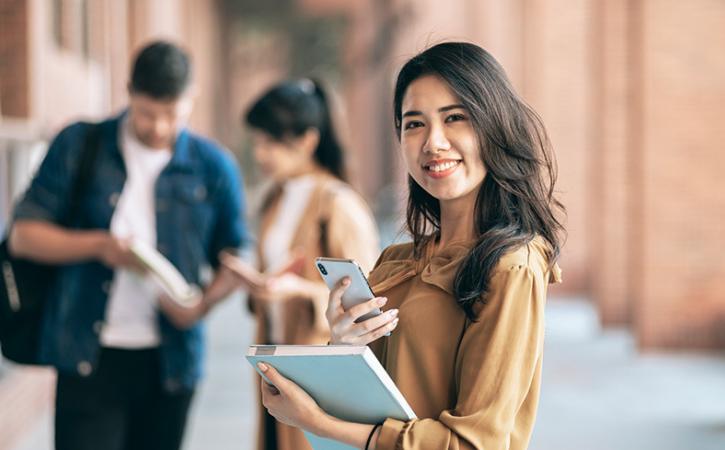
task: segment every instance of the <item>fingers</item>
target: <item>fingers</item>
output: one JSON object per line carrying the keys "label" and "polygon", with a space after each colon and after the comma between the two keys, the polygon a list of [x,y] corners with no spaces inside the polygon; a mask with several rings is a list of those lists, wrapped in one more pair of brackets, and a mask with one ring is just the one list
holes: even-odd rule
{"label": "fingers", "polygon": [[356,324],[352,327],[359,336],[365,335],[378,329],[396,320],[398,316],[398,309],[390,309],[390,310]]}
{"label": "fingers", "polygon": [[350,285],[350,277],[344,277],[339,281],[337,282],[330,292],[330,300],[327,306],[327,320],[330,321],[334,320],[343,311],[342,304],[342,296]]}
{"label": "fingers", "polygon": [[[260,377],[260,388],[262,396],[262,402],[265,408],[269,409],[273,401],[274,397],[279,396],[281,393],[273,378],[275,378],[279,380],[285,378],[280,375],[270,366],[262,362],[258,362],[257,366],[264,376]],[[266,376],[269,381],[268,382],[265,378]]]}
{"label": "fingers", "polygon": [[366,345],[392,332],[397,326],[399,322],[399,318],[396,317],[395,319],[376,329],[368,333],[363,335],[358,338],[359,344],[357,345]]}
{"label": "fingers", "polygon": [[272,366],[262,362],[258,362],[257,366],[260,370],[267,378],[280,392],[289,381],[283,376]]}
{"label": "fingers", "polygon": [[339,321],[339,326],[345,328],[352,327],[356,320],[365,315],[383,306],[387,303],[387,298],[383,297],[376,297],[368,301],[361,303],[350,308],[343,314]]}
{"label": "fingers", "polygon": [[114,246],[115,258],[117,262],[117,266],[123,267],[141,274],[146,272],[147,268],[131,250],[131,240],[123,238],[115,238]]}
{"label": "fingers", "polygon": [[[355,315],[346,315],[344,322],[342,320],[332,327],[332,333],[335,338],[335,343],[339,344],[358,345],[366,345],[391,332],[398,326],[398,309],[392,309],[359,323],[354,323],[354,319]],[[380,297],[372,300],[381,301]],[[363,310],[368,312],[368,309]]]}
{"label": "fingers", "polygon": [[258,289],[262,287],[265,282],[265,277],[261,274],[251,265],[240,258],[227,252],[222,252],[219,256],[220,263],[229,270],[231,274],[248,286],[252,289]]}
{"label": "fingers", "polygon": [[279,395],[280,391],[273,385],[267,382],[264,378],[260,377],[260,384],[261,390],[263,397],[266,395]]}
{"label": "fingers", "polygon": [[337,343],[349,345],[366,345],[378,339],[391,333],[398,325],[400,319],[396,318],[373,330],[357,335],[351,333],[347,335],[345,339],[341,340]]}
{"label": "fingers", "polygon": [[[328,310],[328,322],[330,323],[331,335],[331,342],[338,344],[346,344],[359,345],[360,341],[358,338],[375,330],[395,319],[397,315],[397,310],[390,311],[359,323],[355,322],[361,317],[373,311],[375,311],[387,303],[387,298],[383,297],[376,297],[370,300],[354,306],[345,311],[340,306],[340,313],[336,314],[330,314]],[[373,323],[368,321],[373,319]]]}

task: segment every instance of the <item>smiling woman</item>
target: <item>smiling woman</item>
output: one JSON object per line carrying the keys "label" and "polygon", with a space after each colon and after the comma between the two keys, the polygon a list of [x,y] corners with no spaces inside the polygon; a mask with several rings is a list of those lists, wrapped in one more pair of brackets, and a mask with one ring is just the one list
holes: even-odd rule
{"label": "smiling woman", "polygon": [[410,175],[416,183],[439,200],[449,200],[458,198],[462,201],[479,187],[485,177],[486,171],[480,156],[478,141],[467,111],[441,77],[434,75],[426,75],[412,82],[408,88],[403,104],[403,121],[400,135],[402,152]]}
{"label": "smiling woman", "polygon": [[[548,283],[561,280],[557,261],[563,229],[556,214],[564,209],[553,196],[554,166],[546,135],[538,117],[513,91],[502,68],[487,51],[468,43],[444,43],[431,48],[407,61],[397,79],[394,102],[395,123],[409,178],[407,225],[414,242],[385,248],[368,280],[378,297],[345,312],[339,299],[349,283],[343,282],[331,291],[327,313],[333,344],[361,341],[368,343],[419,418],[405,422],[389,418],[380,424],[351,423],[328,415],[300,388],[268,366],[260,367],[277,388],[262,385],[263,403],[279,421],[364,449],[526,449],[533,429],[540,388],[544,330],[544,306]],[[354,320],[385,303],[389,312],[357,324]]]}

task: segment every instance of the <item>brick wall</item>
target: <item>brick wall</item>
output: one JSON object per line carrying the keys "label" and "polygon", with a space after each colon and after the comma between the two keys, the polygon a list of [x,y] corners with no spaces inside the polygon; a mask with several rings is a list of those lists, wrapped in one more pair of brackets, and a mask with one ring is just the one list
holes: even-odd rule
{"label": "brick wall", "polygon": [[633,39],[632,33],[635,22],[630,0],[613,0],[606,2],[596,2],[592,21],[593,34],[592,49],[595,124],[592,137],[592,156],[591,167],[593,196],[587,212],[591,216],[592,232],[591,247],[592,295],[597,303],[601,321],[604,326],[629,324],[632,320],[632,273],[634,261],[631,256],[633,219],[631,214],[633,186],[631,185],[632,157],[636,150],[633,144],[633,114],[632,101],[633,69],[637,64],[631,64]]}
{"label": "brick wall", "polygon": [[2,30],[0,42],[0,114],[8,117],[27,118],[30,113],[28,66],[28,45],[30,38],[28,31],[28,6],[26,0],[3,0],[0,4],[0,30]]}
{"label": "brick wall", "polygon": [[725,185],[722,170],[725,165],[723,118],[725,114],[725,55],[722,44],[725,40],[725,3],[717,0],[682,2],[675,0],[643,0],[640,38],[642,67],[639,89],[642,93],[642,156],[641,187],[642,205],[640,228],[641,244],[641,296],[637,305],[637,332],[641,347],[699,347],[722,348],[725,344],[725,225]]}
{"label": "brick wall", "polygon": [[593,116],[592,111],[591,30],[589,23],[593,2],[589,0],[574,2],[563,0],[530,0],[524,2],[521,30],[524,38],[523,55],[523,96],[542,117],[555,151],[559,170],[557,189],[560,199],[567,209],[566,226],[568,237],[561,256],[564,284],[554,287],[554,292],[570,295],[590,291],[590,261],[591,255],[590,218],[588,211],[591,194],[591,169]]}

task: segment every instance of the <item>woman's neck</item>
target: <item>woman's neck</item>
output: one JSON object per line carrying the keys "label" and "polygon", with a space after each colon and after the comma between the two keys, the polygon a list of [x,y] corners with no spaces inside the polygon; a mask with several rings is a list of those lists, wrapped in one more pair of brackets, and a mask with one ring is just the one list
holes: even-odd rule
{"label": "woman's neck", "polygon": [[440,235],[438,243],[438,248],[442,248],[452,241],[471,240],[475,237],[475,202],[477,191],[472,194],[464,197],[440,202]]}
{"label": "woman's neck", "polygon": [[300,177],[321,171],[320,166],[313,161],[303,165],[293,172],[286,177],[284,181],[288,181],[293,180]]}

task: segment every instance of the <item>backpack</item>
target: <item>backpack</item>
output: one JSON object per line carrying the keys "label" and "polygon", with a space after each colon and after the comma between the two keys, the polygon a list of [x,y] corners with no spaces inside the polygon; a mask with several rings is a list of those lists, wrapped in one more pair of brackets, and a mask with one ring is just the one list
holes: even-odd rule
{"label": "backpack", "polygon": [[[17,258],[12,255],[9,248],[9,232],[0,244],[0,350],[5,358],[20,364],[41,365],[39,357],[40,340],[44,307],[49,297],[49,291],[58,275],[59,266],[44,264],[25,259]],[[92,124],[87,132],[70,193],[69,207],[59,225],[68,227],[79,210],[81,196],[92,175],[93,168],[98,151],[100,134],[99,125]]]}

